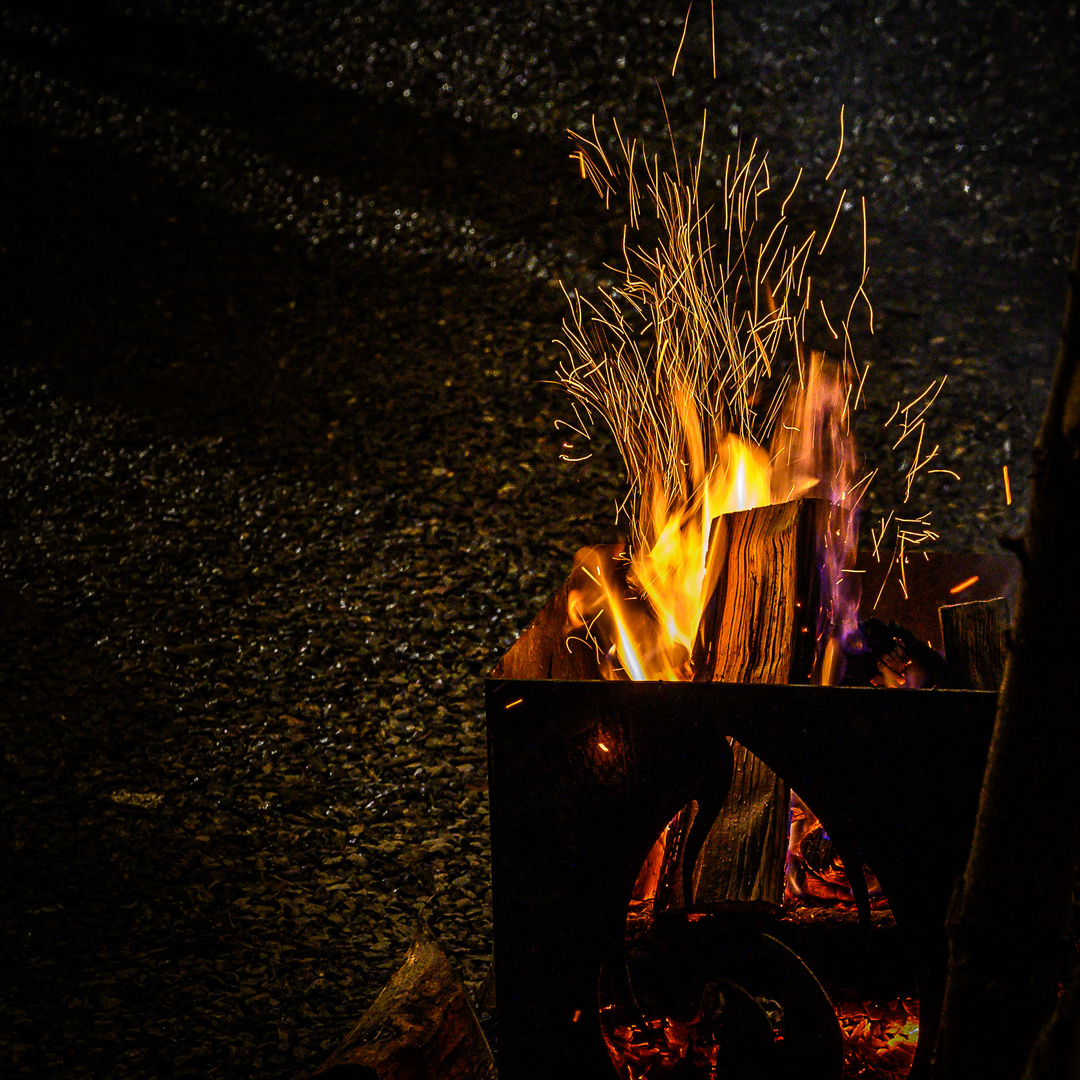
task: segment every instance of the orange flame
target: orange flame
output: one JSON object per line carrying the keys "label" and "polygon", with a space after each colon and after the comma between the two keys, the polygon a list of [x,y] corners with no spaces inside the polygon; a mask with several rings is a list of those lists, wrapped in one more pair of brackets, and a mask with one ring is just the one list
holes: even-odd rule
{"label": "orange flame", "polygon": [[857,534],[852,493],[856,461],[854,443],[847,426],[847,385],[840,370],[817,353],[802,370],[802,384],[789,393],[777,416],[769,449],[743,439],[704,418],[689,391],[676,396],[677,428],[682,440],[684,474],[671,479],[654,470],[639,500],[638,534],[646,541],[631,553],[625,574],[604,570],[600,559],[585,568],[596,589],[577,592],[570,598],[570,627],[586,627],[605,657],[606,676],[636,680],[692,680],[692,659],[701,618],[722,570],[723,547],[716,532],[725,514],[812,495],[831,501],[834,507],[821,547],[823,611],[819,624],[820,653],[818,680],[833,681],[839,671],[840,641],[854,630],[858,598],[843,593],[858,583],[844,580],[841,571],[854,556]]}

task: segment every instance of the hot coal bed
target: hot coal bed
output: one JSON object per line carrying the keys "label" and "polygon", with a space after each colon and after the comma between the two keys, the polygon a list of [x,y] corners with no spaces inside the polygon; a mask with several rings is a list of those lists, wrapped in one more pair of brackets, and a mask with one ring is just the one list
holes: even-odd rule
{"label": "hot coal bed", "polygon": [[[769,765],[815,815],[848,869],[866,864],[880,884],[892,915],[875,920],[901,937],[921,1023],[910,1075],[924,1075],[936,1031],[946,972],[945,916],[954,885],[966,858],[995,711],[996,692],[977,690],[606,681],[582,650],[569,651],[564,641],[571,576],[495,668],[487,686],[499,1071],[503,1080],[612,1080],[620,1076],[840,1077],[844,1069],[843,1034],[827,989],[833,981],[829,954],[799,955],[808,921],[789,903],[781,911],[675,911],[659,928],[658,944],[644,961],[629,908],[643,864],[668,823],[690,802],[722,800],[732,775],[732,739]],[[911,558],[903,590],[895,577],[872,608],[888,564],[860,556],[864,615],[903,625],[913,637],[941,649],[939,606],[1006,595],[1013,587],[1010,565],[1000,558],[940,554]],[[643,1015],[650,963],[687,968],[666,972],[669,982],[685,977],[714,998],[708,1031],[690,1031],[681,1059],[631,1068],[618,1059],[601,1008],[658,1024]],[[866,896],[859,895],[861,928],[849,927],[867,957],[872,946]],[[710,1042],[711,1058],[700,1055],[702,1039]]]}

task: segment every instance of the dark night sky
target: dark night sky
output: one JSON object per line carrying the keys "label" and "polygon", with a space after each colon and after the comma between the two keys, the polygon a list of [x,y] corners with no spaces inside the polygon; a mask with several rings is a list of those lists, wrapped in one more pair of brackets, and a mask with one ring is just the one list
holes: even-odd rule
{"label": "dark night sky", "polygon": [[[592,288],[617,235],[567,161],[566,131],[597,118],[654,141],[663,135],[662,89],[677,137],[689,144],[707,107],[713,170],[736,145],[758,139],[781,186],[805,168],[796,220],[818,223],[842,188],[867,199],[876,334],[857,343],[873,366],[859,432],[868,460],[884,468],[870,510],[895,505],[883,423],[897,400],[948,374],[929,432],[962,482],[939,477],[918,495],[949,548],[986,550],[1023,520],[1022,503],[1003,506],[1001,466],[1022,492],[1060,325],[1065,261],[1080,220],[1076,6],[931,1],[717,4],[717,79],[710,73],[708,4],[695,4],[678,75],[669,72],[686,8],[674,3],[500,5],[464,3],[184,0],[123,3],[0,3],[1,471],[6,497],[0,516],[0,938],[8,984],[0,990],[0,1070],[48,1077],[292,1076],[325,1054],[399,961],[420,910],[445,938],[470,985],[482,978],[491,941],[481,678],[562,578],[578,546],[612,537],[619,464],[603,438],[589,463],[562,464],[553,423],[566,406],[552,385],[562,304],[555,281]],[[857,201],[842,216],[822,286],[840,288],[860,258]],[[846,156],[825,185],[844,105]]]}

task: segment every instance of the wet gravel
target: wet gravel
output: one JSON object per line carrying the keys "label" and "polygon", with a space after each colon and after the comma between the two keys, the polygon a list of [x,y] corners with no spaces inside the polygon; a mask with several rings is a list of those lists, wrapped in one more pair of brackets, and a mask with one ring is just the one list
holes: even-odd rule
{"label": "wet gravel", "polygon": [[[934,476],[917,496],[950,548],[986,550],[1021,523],[1027,456],[1045,397],[1061,311],[1064,262],[1080,217],[1076,9],[927,2],[734,5],[717,14],[718,80],[710,80],[707,7],[699,4],[675,79],[667,71],[686,8],[681,5],[260,2],[49,3],[0,4],[0,211],[2,380],[0,551],[0,949],[0,1072],[59,1077],[299,1076],[320,1061],[397,965],[421,914],[440,933],[471,987],[483,979],[491,942],[482,677],[561,579],[577,546],[613,538],[619,466],[602,438],[587,463],[559,461],[562,394],[551,385],[562,302],[556,280],[591,288],[618,237],[567,164],[563,129],[615,114],[624,130],[660,134],[659,80],[680,142],[707,105],[716,156],[759,137],[781,186],[803,166],[801,221],[828,220],[839,188],[852,191],[820,280],[839,289],[862,257],[857,196],[868,197],[875,335],[857,343],[872,367],[860,433],[869,461],[884,468],[869,509],[887,513],[905,461],[889,457],[882,425],[897,400],[948,374],[929,434],[962,482]],[[848,151],[826,187],[843,102]],[[1005,463],[1020,498],[1007,509],[1000,488]]]}

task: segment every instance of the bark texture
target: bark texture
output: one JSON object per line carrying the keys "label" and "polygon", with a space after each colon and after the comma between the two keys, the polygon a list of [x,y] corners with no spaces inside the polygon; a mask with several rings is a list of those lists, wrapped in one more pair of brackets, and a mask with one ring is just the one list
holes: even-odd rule
{"label": "bark texture", "polygon": [[1075,669],[1080,650],[1080,363],[1077,282],[1080,243],[1071,264],[1063,339],[1045,418],[1036,444],[1028,528],[1021,544],[1014,545],[1022,566],[1022,585],[969,861],[949,917],[950,972],[933,1070],[939,1080],[1020,1078],[1038,1034],[1054,1010],[1070,925],[1072,889],[1080,828],[1080,684]]}
{"label": "bark texture", "polygon": [[495,1080],[493,1056],[474,1013],[465,988],[436,939],[424,928],[407,954],[405,962],[328,1061],[312,1075],[327,1080]]}

